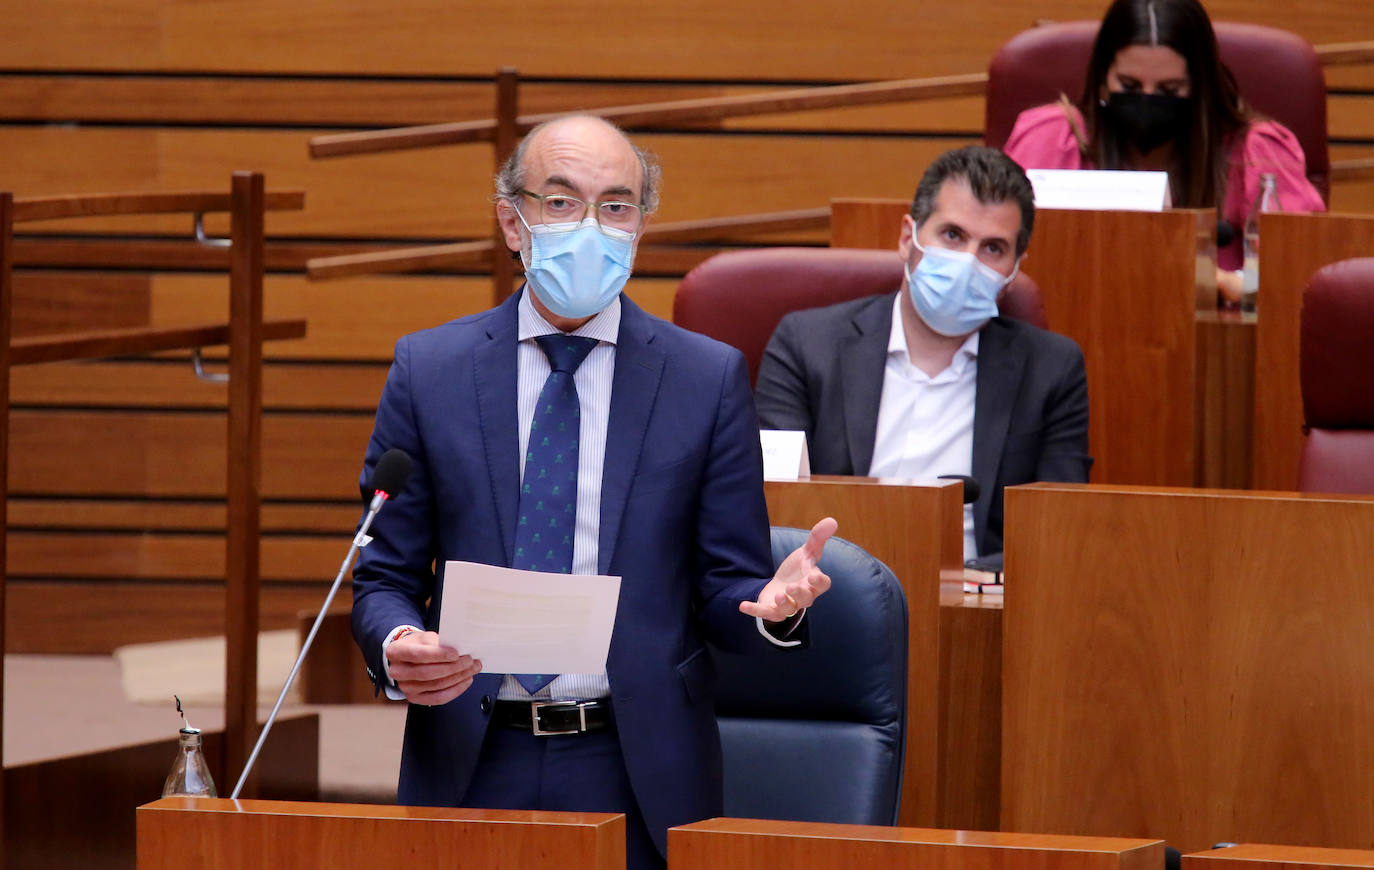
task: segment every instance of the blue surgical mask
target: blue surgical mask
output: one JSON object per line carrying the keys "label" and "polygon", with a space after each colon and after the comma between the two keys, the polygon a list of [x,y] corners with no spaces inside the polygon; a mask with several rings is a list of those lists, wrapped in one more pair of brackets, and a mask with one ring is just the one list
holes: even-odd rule
{"label": "blue surgical mask", "polygon": [[1015,276],[1020,260],[1010,276],[1005,277],[979,260],[971,253],[935,247],[925,250],[913,236],[912,242],[923,255],[913,272],[908,266],[905,270],[907,285],[916,312],[932,331],[948,337],[963,336],[978,330],[990,319],[998,315],[997,299],[1001,291]]}
{"label": "blue surgical mask", "polygon": [[553,313],[564,318],[579,319],[591,316],[605,309],[622,290],[629,276],[634,254],[634,234],[599,226],[594,218],[588,217],[570,231],[561,225],[557,231],[550,225],[525,225],[530,233],[529,253],[522,252],[526,278],[539,300]]}

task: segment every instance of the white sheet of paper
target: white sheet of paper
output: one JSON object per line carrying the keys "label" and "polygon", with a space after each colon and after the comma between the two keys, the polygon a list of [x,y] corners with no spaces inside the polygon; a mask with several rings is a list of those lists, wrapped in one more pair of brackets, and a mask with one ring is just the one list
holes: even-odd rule
{"label": "white sheet of paper", "polygon": [[515,673],[599,673],[605,670],[621,578],[596,575],[570,575],[528,571],[450,560],[445,570],[439,632],[441,642],[482,661],[484,672]]}
{"label": "white sheet of paper", "polygon": [[765,478],[777,480],[796,480],[810,475],[808,450],[804,430],[760,430],[760,439],[763,456]]}
{"label": "white sheet of paper", "polygon": [[1167,206],[1168,186],[1168,172],[1151,171],[1068,170],[1035,169],[1026,171],[1033,187],[1036,208],[1107,210],[1160,211]]}

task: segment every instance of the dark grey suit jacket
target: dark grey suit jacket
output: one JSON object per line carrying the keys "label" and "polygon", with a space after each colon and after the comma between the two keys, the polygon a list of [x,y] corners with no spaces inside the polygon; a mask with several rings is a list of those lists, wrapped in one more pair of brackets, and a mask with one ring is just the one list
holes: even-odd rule
{"label": "dark grey suit jacket", "polygon": [[[975,538],[980,556],[1002,551],[1003,486],[1039,481],[1086,482],[1092,460],[1088,453],[1088,405],[1086,375],[1081,351],[1072,340],[1015,320],[998,316],[981,329],[977,367],[972,476],[980,482],[980,495],[974,506]],[[756,405],[763,428],[805,430],[813,474],[867,475],[871,466],[895,294],[885,294],[788,314],[782,320],[764,352],[756,387]]]}

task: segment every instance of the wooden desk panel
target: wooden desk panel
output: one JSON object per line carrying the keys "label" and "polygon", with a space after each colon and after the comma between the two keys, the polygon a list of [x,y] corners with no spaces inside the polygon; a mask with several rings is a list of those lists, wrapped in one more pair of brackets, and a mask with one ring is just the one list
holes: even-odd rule
{"label": "wooden desk panel", "polygon": [[939,816],[940,744],[939,668],[931,666],[939,657],[939,600],[941,571],[952,577],[962,572],[962,485],[951,481],[922,484],[851,477],[819,476],[800,481],[768,481],[765,485],[771,524],[809,529],[820,518],[833,515],[839,523],[838,535],[862,547],[890,567],[902,585],[908,605],[908,717],[900,817],[902,824],[937,825]]}
{"label": "wooden desk panel", "polygon": [[794,870],[851,870],[855,867],[918,867],[924,870],[1157,870],[1163,864],[1163,845],[1158,841],[1017,834],[730,819],[715,819],[668,830],[669,866],[675,870],[717,870],[721,868],[784,867]]}
{"label": "wooden desk panel", "polygon": [[618,814],[506,811],[245,800],[166,798],[138,808],[138,870],[238,870],[261,867],[276,870],[315,870],[320,867],[365,870],[394,866],[400,857],[407,866],[447,867],[456,865],[485,868],[529,868],[550,866],[550,856],[559,856],[556,865],[567,870],[622,870],[625,866],[624,815]]}
{"label": "wooden desk panel", "polygon": [[1299,376],[1300,323],[1302,292],[1315,272],[1327,264],[1353,257],[1374,256],[1374,216],[1273,214],[1263,216],[1261,233],[1259,317],[1256,351],[1256,390],[1254,404],[1253,486],[1258,489],[1286,490],[1296,488],[1302,441],[1303,414]]}
{"label": "wooden desk panel", "polygon": [[1374,527],[1374,498],[1038,484],[1007,489],[1007,566],[1015,579],[1006,593],[1001,827],[1017,830],[1162,837],[1186,852],[1228,839],[1361,848],[1374,841],[1374,771],[1366,762],[1374,752],[1374,658],[1369,655],[1370,628],[1374,623],[1374,586],[1368,583],[1369,530]]}
{"label": "wooden desk panel", "polygon": [[1254,844],[1241,844],[1233,847],[1190,854],[1182,856],[1182,870],[1331,870],[1335,868],[1374,868],[1374,851],[1365,850]]}

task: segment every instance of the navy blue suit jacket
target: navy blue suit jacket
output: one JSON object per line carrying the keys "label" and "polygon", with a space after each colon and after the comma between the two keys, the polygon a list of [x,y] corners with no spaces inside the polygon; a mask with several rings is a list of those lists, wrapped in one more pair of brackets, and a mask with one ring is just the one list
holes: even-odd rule
{"label": "navy blue suit jacket", "polygon": [[[752,619],[737,612],[740,601],[755,599],[772,571],[757,425],[743,356],[735,349],[651,317],[622,295],[601,499],[598,570],[623,578],[607,666],[617,731],[634,792],[656,842],[666,855],[666,827],[721,814],[720,748],[713,708],[714,668],[704,642],[739,651],[768,647]],[[519,484],[517,401],[517,295],[497,308],[400,339],[366,454],[363,482],[386,449],[402,448],[416,461],[407,488],[380,513],[354,572],[353,631],[372,671],[381,673],[380,646],[388,631],[405,623],[437,630],[444,563],[453,559],[508,566],[512,557]],[[473,771],[502,675],[483,673],[464,694],[444,706],[410,706],[405,732],[398,797],[401,804],[460,806]]]}
{"label": "navy blue suit jacket", "polygon": [[[1083,355],[1073,340],[1009,318],[995,317],[980,330],[971,469],[981,488],[974,506],[975,540],[980,556],[1003,551],[1003,487],[1039,481],[1087,482],[1092,460],[1088,453],[1088,392]],[[755,392],[757,406],[764,428],[805,430],[813,474],[867,475],[871,466],[892,321],[894,294],[889,293],[786,314],[764,351]]]}

